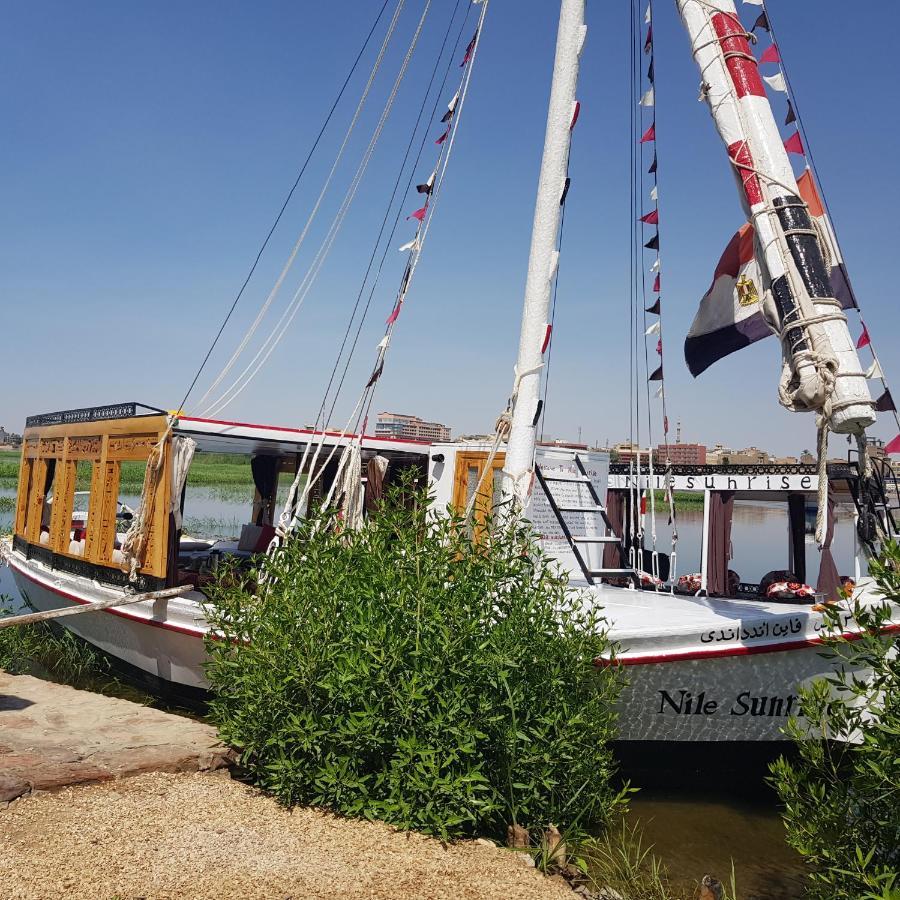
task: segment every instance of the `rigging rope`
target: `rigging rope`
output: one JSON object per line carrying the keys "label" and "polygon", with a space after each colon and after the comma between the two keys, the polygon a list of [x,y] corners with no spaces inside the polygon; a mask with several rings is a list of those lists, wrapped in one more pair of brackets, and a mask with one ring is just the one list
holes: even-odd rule
{"label": "rigging rope", "polygon": [[385,0],[364,41],[306,157],[294,182],[285,199],[252,264],[249,271],[188,388],[178,408],[183,409],[199,378],[246,289],[271,238],[291,200],[330,121],[390,1]]}
{"label": "rigging rope", "polygon": [[250,383],[267,361],[284,336],[303,304],[331,250],[361,183],[392,108],[416,46],[431,5],[431,0],[427,0],[417,27],[380,118],[345,196],[328,232],[288,306],[253,358],[235,380],[204,412],[203,416],[214,416],[232,402]]}

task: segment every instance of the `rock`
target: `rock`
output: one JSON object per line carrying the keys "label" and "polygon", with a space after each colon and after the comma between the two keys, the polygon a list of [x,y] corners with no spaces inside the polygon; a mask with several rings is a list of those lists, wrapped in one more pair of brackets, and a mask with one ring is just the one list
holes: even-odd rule
{"label": "rock", "polygon": [[15,775],[12,775],[0,773],[0,803],[8,803],[27,793],[31,790],[31,784],[26,780]]}
{"label": "rock", "polygon": [[721,882],[709,875],[704,875],[700,885],[699,900],[724,900],[724,888]]}
{"label": "rock", "polygon": [[535,862],[531,855],[527,853],[515,853],[514,857],[518,862],[525,866],[530,867],[535,867]]}
{"label": "rock", "polygon": [[556,826],[551,824],[545,830],[542,839],[542,849],[548,862],[553,864],[561,868],[565,867],[567,860],[567,850],[565,842],[562,835]]}
{"label": "rock", "polygon": [[480,838],[476,838],[474,842],[481,845],[495,849],[497,847],[496,843],[488,839],[479,837]]}
{"label": "rock", "polygon": [[530,845],[530,840],[528,830],[519,825],[509,825],[507,832],[507,844],[510,848],[517,849],[527,849]]}

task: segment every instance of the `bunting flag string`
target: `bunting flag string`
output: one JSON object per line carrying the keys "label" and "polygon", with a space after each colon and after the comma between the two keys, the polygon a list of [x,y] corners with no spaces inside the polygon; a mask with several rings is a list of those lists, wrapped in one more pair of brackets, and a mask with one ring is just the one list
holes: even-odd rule
{"label": "bunting flag string", "polygon": [[867,328],[863,322],[863,329],[861,334],[856,344],[856,349],[862,349],[862,348],[870,345],[871,341]]}
{"label": "bunting flag string", "polygon": [[783,125],[788,125],[796,122],[796,115],[791,102],[788,98],[788,108],[786,117]]}
{"label": "bunting flag string", "polygon": [[448,105],[447,110],[441,120],[442,123],[446,123],[450,121],[455,111],[455,109],[459,99],[459,91],[456,93]]}
{"label": "bunting flag string", "polygon": [[427,202],[424,206],[414,211],[408,216],[407,215],[407,220],[411,219],[415,219],[420,222],[423,221],[427,212]]}
{"label": "bunting flag string", "polygon": [[657,232],[649,241],[644,244],[644,247],[647,249],[657,251],[659,250],[659,233]]}
{"label": "bunting flag string", "polygon": [[652,50],[653,43],[652,34],[652,21],[648,26],[647,33],[643,49],[645,54],[649,54]]}
{"label": "bunting flag string", "polygon": [[762,12],[757,18],[750,32],[754,34],[757,28],[761,28],[770,33],[770,28],[766,12]]}
{"label": "bunting flag string", "polygon": [[647,213],[640,217],[639,221],[640,221],[646,224],[657,225],[659,221],[658,210],[655,209],[648,213]]}
{"label": "bunting flag string", "polygon": [[450,126],[448,125],[444,132],[436,139],[435,144],[439,146],[443,144],[447,139],[450,133]]}
{"label": "bunting flag string", "polygon": [[418,238],[414,238],[408,242],[397,249],[400,252],[404,252],[409,251],[418,246]]}
{"label": "bunting flag string", "polygon": [[416,188],[417,192],[429,195],[432,193],[436,176],[436,172],[432,172],[428,179],[425,183],[417,185]]}
{"label": "bunting flag string", "polygon": [[478,31],[476,31],[466,48],[462,62],[460,64],[460,68],[465,67],[467,63],[471,60],[472,54],[477,43]]}
{"label": "bunting flag string", "polygon": [[657,170],[657,158],[655,152],[653,158],[650,168],[648,170],[648,174],[656,174]]}
{"label": "bunting flag string", "polygon": [[875,410],[884,412],[891,411],[897,411],[889,389],[885,389],[884,393],[875,402]]}
{"label": "bunting flag string", "polygon": [[877,379],[882,379],[883,381],[884,376],[878,360],[874,359],[872,364],[865,374],[865,378],[868,380]]}
{"label": "bunting flag string", "polygon": [[660,322],[658,319],[650,325],[645,331],[645,336],[658,335],[660,332]]}
{"label": "bunting flag string", "polygon": [[654,261],[650,268],[650,272],[657,272],[660,268],[660,261],[658,256]]}
{"label": "bunting flag string", "polygon": [[659,273],[657,273],[653,282],[652,291],[657,293],[660,292],[661,279]]}
{"label": "bunting flag string", "polygon": [[655,105],[654,94],[654,88],[651,86],[642,96],[639,102],[639,105],[645,107],[652,107]]}
{"label": "bunting flag string", "polygon": [[658,189],[656,185],[654,185],[650,192],[649,198],[653,201],[658,201]]}
{"label": "bunting flag string", "polygon": [[661,301],[659,297],[657,297],[653,305],[645,309],[646,312],[656,315],[660,315],[661,305]]}
{"label": "bunting flag string", "polygon": [[776,44],[772,43],[762,54],[759,60],[759,64],[771,64],[780,63],[780,55]]}
{"label": "bunting flag string", "polygon": [[799,132],[795,132],[783,141],[786,152],[804,156],[806,156]]}
{"label": "bunting flag string", "polygon": [[[640,143],[645,143],[655,141],[655,122],[653,122],[644,133],[640,139]],[[653,165],[655,166],[656,162],[654,155],[654,161]]]}
{"label": "bunting flag string", "polygon": [[661,365],[649,376],[648,381],[653,382],[659,381],[663,381],[663,366]]}
{"label": "bunting flag string", "polygon": [[787,93],[787,89],[784,76],[780,71],[772,76],[763,76],[763,80],[774,90],[783,93]]}
{"label": "bunting flag string", "polygon": [[650,24],[652,20],[652,5],[648,2],[645,14],[644,19],[645,24]]}

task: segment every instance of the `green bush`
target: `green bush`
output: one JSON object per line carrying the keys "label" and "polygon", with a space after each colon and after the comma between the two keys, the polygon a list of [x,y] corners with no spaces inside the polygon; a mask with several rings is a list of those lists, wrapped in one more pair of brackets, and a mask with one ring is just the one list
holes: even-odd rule
{"label": "green bush", "polygon": [[227,571],[212,589],[207,614],[218,638],[209,642],[208,675],[215,692],[211,713],[224,739],[238,750],[251,779],[286,804],[309,804],[448,837],[485,833],[504,836],[508,824],[589,828],[603,825],[624,801],[610,783],[614,766],[607,745],[614,732],[615,675],[592,667],[592,658],[609,649],[601,616],[568,589],[566,579],[540,553],[525,527],[489,528],[475,544],[459,519],[435,515],[425,494],[408,490],[395,490],[361,531],[341,534],[320,518],[309,522],[267,566],[267,582],[255,595],[246,581]]}
{"label": "green bush", "polygon": [[[892,616],[887,603],[867,611],[854,604],[853,614],[864,631],[863,639],[851,643],[837,636],[828,641],[829,653],[838,665],[835,674],[815,682],[801,693],[801,711],[808,724],[792,720],[788,729],[800,752],[796,762],[781,758],[772,765],[772,780],[783,803],[789,843],[802,854],[810,867],[809,895],[824,900],[860,900],[900,898],[900,667],[895,644],[881,633]],[[881,562],[871,563],[870,569],[885,599],[900,602],[900,547],[890,543]],[[840,635],[839,608],[830,612],[832,634]],[[872,672],[871,681],[852,671],[861,665]],[[850,742],[838,739],[850,735]]]}

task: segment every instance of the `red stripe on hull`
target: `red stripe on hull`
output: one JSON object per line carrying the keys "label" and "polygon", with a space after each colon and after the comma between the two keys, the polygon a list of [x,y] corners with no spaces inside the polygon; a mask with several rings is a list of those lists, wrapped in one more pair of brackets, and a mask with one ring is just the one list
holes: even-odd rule
{"label": "red stripe on hull", "polygon": [[[712,16],[712,23],[718,37],[723,52],[726,56],[725,62],[738,98],[749,96],[766,96],[756,60],[753,56],[742,25],[736,18],[722,13]],[[727,56],[732,53],[741,55]]]}
{"label": "red stripe on hull", "polygon": [[[808,638],[771,645],[729,647],[705,651],[701,650],[683,651],[665,654],[645,654],[611,660],[599,658],[594,659],[594,665],[605,667],[617,665],[628,666],[656,664],[670,662],[716,659],[770,653],[800,650],[821,645],[825,642],[823,638]],[[840,637],[848,641],[858,641],[864,634],[858,632],[843,632]],[[900,632],[900,624],[885,626],[880,633],[889,634]]]}
{"label": "red stripe on hull", "polygon": [[[114,615],[149,626],[175,632],[196,638],[202,639],[206,633],[202,630],[189,628],[169,623],[153,620],[138,616],[123,610],[113,609],[98,610],[99,613]],[[79,605],[89,605],[91,601],[86,600],[42,581],[34,577],[30,573],[10,559],[8,563],[27,579],[41,588]]]}
{"label": "red stripe on hull", "polygon": [[741,179],[746,197],[750,207],[763,203],[763,196],[759,179],[753,170],[754,165],[751,153],[746,141],[742,139],[728,146],[727,152]]}

